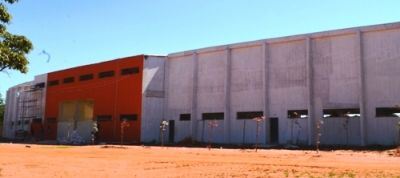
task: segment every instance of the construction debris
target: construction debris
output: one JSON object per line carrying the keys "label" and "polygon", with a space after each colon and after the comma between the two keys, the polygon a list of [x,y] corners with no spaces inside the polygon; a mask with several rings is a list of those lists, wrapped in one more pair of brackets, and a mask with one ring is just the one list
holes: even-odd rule
{"label": "construction debris", "polygon": [[71,134],[67,134],[67,137],[59,139],[58,138],[58,142],[59,144],[76,145],[80,145],[87,144],[87,141],[81,136],[79,134],[76,130],[73,130]]}

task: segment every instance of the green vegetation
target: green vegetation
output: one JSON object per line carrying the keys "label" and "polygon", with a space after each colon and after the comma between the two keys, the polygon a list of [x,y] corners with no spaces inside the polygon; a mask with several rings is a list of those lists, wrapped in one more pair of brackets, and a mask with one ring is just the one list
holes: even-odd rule
{"label": "green vegetation", "polygon": [[12,17],[9,13],[5,4],[14,4],[19,0],[0,0],[0,71],[3,71],[7,69],[16,70],[20,71],[22,73],[26,73],[28,70],[27,66],[29,62],[28,61],[26,56],[33,48],[33,46],[29,39],[24,36],[18,35],[13,34],[7,31],[7,26],[11,21]]}
{"label": "green vegetation", "polygon": [[1,94],[0,95],[0,125],[1,127],[4,119],[5,105],[4,101]]}

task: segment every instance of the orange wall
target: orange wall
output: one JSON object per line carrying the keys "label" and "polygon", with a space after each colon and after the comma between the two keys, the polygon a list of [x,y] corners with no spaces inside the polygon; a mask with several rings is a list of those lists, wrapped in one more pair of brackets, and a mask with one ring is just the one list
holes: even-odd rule
{"label": "orange wall", "polygon": [[[59,84],[55,86],[48,86],[46,97],[46,121],[49,121],[48,118],[58,118],[59,104],[64,101],[73,100],[92,100],[94,103],[94,119],[98,115],[112,115],[112,121],[98,122],[102,131],[98,134],[102,141],[120,141],[120,114],[137,114],[139,118],[135,121],[129,121],[129,127],[125,129],[124,140],[127,142],[140,142],[140,136],[142,92],[142,84],[144,56],[139,56],[129,57],[106,62],[89,65],[53,72],[48,74],[48,82],[54,80],[59,80]],[[48,139],[56,139],[56,123],[45,122],[45,134]],[[121,68],[139,67],[139,74],[121,75]],[[112,77],[104,78],[98,78],[98,72],[114,70],[116,74]],[[79,81],[79,75],[94,74],[94,79],[85,81]],[[64,84],[63,79],[68,77],[75,77],[75,82]]]}

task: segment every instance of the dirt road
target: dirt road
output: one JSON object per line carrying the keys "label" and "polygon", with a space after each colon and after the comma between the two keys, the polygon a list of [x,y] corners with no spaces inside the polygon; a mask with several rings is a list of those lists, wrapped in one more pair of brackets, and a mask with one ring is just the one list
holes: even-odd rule
{"label": "dirt road", "polygon": [[202,148],[171,148],[128,146],[124,148],[96,146],[57,146],[10,144],[0,144],[0,177],[27,177],[31,178],[40,177],[130,177],[210,177],[400,177],[400,157],[393,156],[391,151],[378,152],[374,151],[361,151],[357,152],[351,151],[324,151],[317,154],[313,151],[271,150],[260,150],[256,153],[252,150],[224,149],[215,149],[209,150]]}

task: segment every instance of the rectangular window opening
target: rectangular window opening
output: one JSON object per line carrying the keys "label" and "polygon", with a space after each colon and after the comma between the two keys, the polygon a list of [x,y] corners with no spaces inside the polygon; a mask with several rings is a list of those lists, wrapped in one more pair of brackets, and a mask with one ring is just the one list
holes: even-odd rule
{"label": "rectangular window opening", "polygon": [[43,82],[35,84],[34,88],[37,89],[44,88],[45,87],[45,83]]}
{"label": "rectangular window opening", "polygon": [[46,122],[49,123],[56,123],[57,121],[58,120],[54,117],[50,117],[46,119]]}
{"label": "rectangular window opening", "polygon": [[68,78],[64,78],[63,81],[64,84],[69,83],[75,82],[74,81],[74,77],[66,77]]}
{"label": "rectangular window opening", "polygon": [[301,119],[305,118],[304,119],[308,118],[308,110],[288,110],[288,118],[291,119],[301,118]]}
{"label": "rectangular window opening", "polygon": [[48,84],[50,86],[55,86],[59,84],[59,80],[51,80],[53,81],[49,81]]}
{"label": "rectangular window opening", "polygon": [[263,116],[263,112],[261,111],[250,111],[246,112],[237,112],[237,119],[254,119],[254,118]]}
{"label": "rectangular window opening", "polygon": [[110,115],[99,115],[96,117],[96,121],[100,122],[105,121],[111,121],[112,120],[112,116]]}
{"label": "rectangular window opening", "polygon": [[121,75],[130,75],[139,73],[139,68],[137,67],[134,67],[130,68],[125,68],[121,70]]}
{"label": "rectangular window opening", "polygon": [[93,79],[93,74],[84,74],[86,75],[82,75],[79,77],[80,81],[85,81]]}
{"label": "rectangular window opening", "polygon": [[376,109],[376,117],[400,117],[400,107],[379,107],[377,108]]}
{"label": "rectangular window opening", "polygon": [[120,120],[122,121],[127,120],[128,121],[132,121],[137,120],[138,117],[137,114],[123,114],[125,115],[120,115]]}
{"label": "rectangular window opening", "polygon": [[103,78],[112,77],[115,75],[115,72],[111,70],[109,71],[104,71],[99,73],[98,76],[99,78]]}
{"label": "rectangular window opening", "polygon": [[186,114],[188,113],[184,114],[180,114],[179,120],[182,121],[190,121],[191,119],[191,114]]}
{"label": "rectangular window opening", "polygon": [[202,119],[205,120],[223,120],[224,118],[224,114],[223,112],[219,112],[217,113],[203,113],[202,115]]}
{"label": "rectangular window opening", "polygon": [[339,117],[360,117],[360,109],[358,108],[350,108],[348,109],[324,109],[323,112],[323,116],[324,118]]}
{"label": "rectangular window opening", "polygon": [[42,123],[42,119],[40,118],[36,118],[31,121],[34,123]]}

